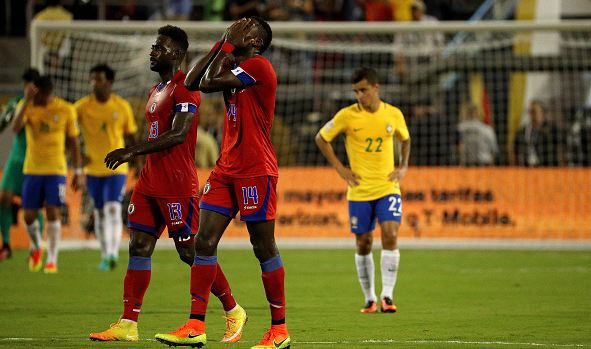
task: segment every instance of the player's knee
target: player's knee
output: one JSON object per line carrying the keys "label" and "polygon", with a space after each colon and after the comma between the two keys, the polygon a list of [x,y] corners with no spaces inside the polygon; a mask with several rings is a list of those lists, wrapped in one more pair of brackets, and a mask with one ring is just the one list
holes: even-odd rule
{"label": "player's knee", "polygon": [[150,257],[152,249],[150,245],[146,243],[136,240],[132,239],[129,244],[129,252],[130,256]]}
{"label": "player's knee", "polygon": [[213,238],[208,238],[200,237],[199,234],[196,238],[195,243],[195,249],[204,255],[213,255],[214,252],[217,247],[217,240]]}
{"label": "player's knee", "polygon": [[177,246],[177,251],[180,259],[184,262],[190,266],[193,264],[194,258],[194,249],[192,245],[189,245],[185,246]]}

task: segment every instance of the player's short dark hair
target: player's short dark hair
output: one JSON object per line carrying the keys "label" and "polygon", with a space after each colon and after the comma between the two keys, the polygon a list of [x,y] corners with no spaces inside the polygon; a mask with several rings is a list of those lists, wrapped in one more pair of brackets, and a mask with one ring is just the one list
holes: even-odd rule
{"label": "player's short dark hair", "polygon": [[46,6],[56,6],[61,5],[62,0],[46,0],[45,3]]}
{"label": "player's short dark hair", "polygon": [[42,75],[37,78],[34,82],[34,84],[40,91],[45,92],[49,92],[53,90],[53,83],[49,75]]}
{"label": "player's short dark hair", "polygon": [[259,32],[261,33],[261,37],[263,41],[263,43],[260,49],[260,53],[261,53],[265,52],[270,45],[272,40],[272,30],[269,24],[262,18],[258,16],[251,16],[250,18],[256,20],[259,26]]}
{"label": "player's short dark hair", "polygon": [[37,80],[39,78],[40,74],[38,70],[34,68],[29,68],[25,70],[21,76],[22,80],[28,82],[33,82]]}
{"label": "player's short dark hair", "polygon": [[367,67],[363,67],[356,70],[355,71],[352,76],[351,80],[353,84],[357,83],[365,79],[370,84],[376,84],[379,82],[378,77],[378,75],[375,69]]}
{"label": "player's short dark hair", "polygon": [[90,69],[90,73],[98,73],[102,72],[105,74],[105,78],[109,81],[113,82],[115,78],[115,72],[111,67],[104,63],[102,63],[96,65]]}
{"label": "player's short dark hair", "polygon": [[158,35],[166,36],[170,38],[181,48],[183,52],[187,51],[189,45],[188,41],[188,37],[185,31],[178,27],[170,25],[166,25],[158,29]]}

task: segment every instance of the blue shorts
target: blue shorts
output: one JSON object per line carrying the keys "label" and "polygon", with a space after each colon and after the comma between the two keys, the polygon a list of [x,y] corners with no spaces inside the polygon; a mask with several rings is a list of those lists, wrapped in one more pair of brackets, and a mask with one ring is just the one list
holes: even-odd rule
{"label": "blue shorts", "polygon": [[93,199],[95,208],[101,210],[106,202],[122,202],[124,193],[127,176],[124,174],[113,174],[115,175],[103,176],[87,176],[87,191]]}
{"label": "blue shorts", "polygon": [[41,208],[45,205],[61,206],[65,203],[66,181],[66,177],[62,175],[29,175],[25,174],[23,179],[22,196],[22,207],[25,209],[37,209]]}
{"label": "blue shorts", "polygon": [[401,196],[397,194],[390,194],[379,199],[368,201],[349,201],[349,207],[350,225],[352,233],[361,234],[373,231],[376,223],[376,217],[380,223],[386,221],[395,221],[399,223],[401,222],[402,214],[402,203]]}

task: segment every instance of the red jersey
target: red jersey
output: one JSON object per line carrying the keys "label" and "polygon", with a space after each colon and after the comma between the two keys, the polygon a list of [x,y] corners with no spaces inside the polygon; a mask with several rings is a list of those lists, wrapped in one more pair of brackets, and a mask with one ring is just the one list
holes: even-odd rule
{"label": "red jersey", "polygon": [[274,118],[275,102],[277,82],[275,72],[270,62],[262,56],[257,55],[242,62],[231,72],[243,82],[243,88],[224,91],[226,110],[220,156],[213,171],[237,178],[268,176],[278,177],[277,158],[270,137],[270,132]]}
{"label": "red jersey", "polygon": [[134,190],[149,196],[166,198],[171,197],[189,197],[198,195],[198,180],[195,163],[195,152],[197,135],[198,115],[198,107],[200,103],[200,95],[198,91],[194,92],[188,91],[184,86],[185,73],[178,71],[170,82],[157,84],[150,91],[145,113],[149,128],[148,141],[152,141],[171,128],[173,119],[176,112],[194,112],[195,116],[192,126],[183,143],[162,151],[148,154],[146,161]]}

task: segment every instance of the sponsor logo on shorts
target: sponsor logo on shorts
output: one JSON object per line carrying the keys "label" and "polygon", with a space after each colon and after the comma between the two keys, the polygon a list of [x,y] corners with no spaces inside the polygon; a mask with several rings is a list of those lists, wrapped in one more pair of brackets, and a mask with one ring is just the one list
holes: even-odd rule
{"label": "sponsor logo on shorts", "polygon": [[156,108],[157,103],[156,102],[152,102],[154,103],[150,106],[150,112],[153,113],[154,113],[154,112]]}
{"label": "sponsor logo on shorts", "polygon": [[128,214],[133,214],[135,210],[135,206],[134,203],[130,203],[128,207],[128,211],[127,209]]}
{"label": "sponsor logo on shorts", "polygon": [[204,187],[203,192],[204,195],[208,193],[211,187],[210,183],[211,182],[207,181]]}

